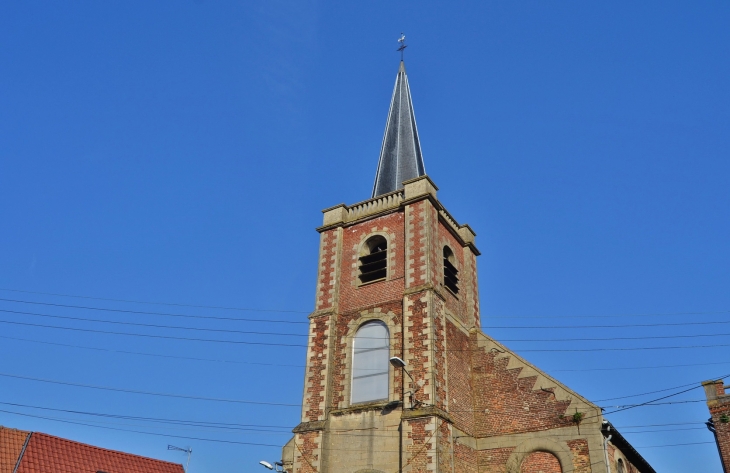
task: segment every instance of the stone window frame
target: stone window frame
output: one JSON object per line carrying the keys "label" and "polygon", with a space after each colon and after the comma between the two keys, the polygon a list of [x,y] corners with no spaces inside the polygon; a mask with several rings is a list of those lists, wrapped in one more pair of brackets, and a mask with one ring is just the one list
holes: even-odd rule
{"label": "stone window frame", "polygon": [[386,313],[382,312],[377,308],[370,311],[365,311],[357,318],[348,323],[348,329],[346,334],[340,339],[342,351],[345,355],[343,373],[343,398],[338,407],[342,409],[364,407],[371,406],[381,406],[395,401],[400,400],[400,393],[395,393],[395,370],[389,365],[388,388],[388,398],[376,401],[367,401],[353,404],[351,401],[352,387],[352,366],[354,351],[354,342],[355,336],[360,327],[371,321],[380,321],[384,323],[387,328],[390,340],[388,357],[399,356],[394,351],[394,345],[396,341],[395,334],[397,327],[395,319],[396,315],[390,311]]}
{"label": "stone window frame", "polygon": [[454,258],[454,263],[452,263],[460,275],[458,288],[460,293],[462,290],[461,284],[463,280],[463,266],[459,261],[457,254],[450,243],[443,238],[440,242],[441,250],[438,255],[440,263],[438,267],[440,268],[439,275],[439,284],[451,295],[458,300],[460,298],[459,294],[454,292],[449,288],[448,288],[444,282],[445,278],[445,271],[443,262],[445,249],[448,249],[452,254]]}
{"label": "stone window frame", "polygon": [[[386,281],[392,280],[395,267],[395,243],[396,235],[389,232],[387,226],[381,230],[374,228],[368,233],[363,233],[360,238],[360,242],[353,248],[354,253],[352,266],[353,270],[352,274],[353,286],[357,288]],[[378,279],[373,281],[362,282],[359,277],[359,260],[368,240],[376,236],[381,236],[385,238],[387,245],[386,252],[386,277],[382,279]]]}

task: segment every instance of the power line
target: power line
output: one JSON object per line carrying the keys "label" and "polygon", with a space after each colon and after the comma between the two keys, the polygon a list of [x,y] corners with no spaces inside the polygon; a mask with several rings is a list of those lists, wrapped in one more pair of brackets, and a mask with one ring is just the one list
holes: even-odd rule
{"label": "power line", "polygon": [[94,347],[53,342],[6,336],[0,335],[1,339],[20,341],[34,343],[63,347],[106,352],[123,354],[164,358],[198,361],[225,363],[251,365],[268,366],[287,367],[304,368],[303,364],[291,364],[269,363],[256,362],[233,360],[195,357],[185,356],[169,355],[145,352],[140,352]]}
{"label": "power line", "polygon": [[[686,389],[682,391],[652,400],[639,404],[631,406],[622,407],[610,412],[606,412],[604,415],[620,412],[630,409],[646,405],[681,394],[691,391],[700,387],[701,386],[698,382],[698,385],[694,387]],[[721,380],[725,380],[723,379],[730,377],[730,374],[715,379]]]}
{"label": "power line", "polygon": [[269,342],[255,342],[232,340],[223,340],[185,337],[181,337],[161,335],[145,334],[89,329],[74,327],[68,327],[12,321],[0,320],[0,323],[6,324],[46,328],[94,333],[140,337],[147,338],[163,339],[187,341],[193,341],[217,343],[253,345],[268,346],[301,347],[307,347],[307,344],[288,344]]}
{"label": "power line", "polygon": [[717,362],[693,364],[662,365],[652,366],[642,366],[601,368],[579,369],[565,369],[545,370],[549,372],[571,372],[594,371],[621,371],[628,370],[651,369],[686,367],[692,367],[714,365],[726,365],[730,364],[730,361],[726,362]]}
{"label": "power line", "polygon": [[[138,416],[82,411],[24,404],[0,401],[2,405],[66,413],[117,419],[146,421],[150,422],[167,423],[179,425],[204,426],[208,427],[243,428],[254,430],[254,428],[263,429],[286,429],[286,432],[291,432],[292,426],[263,425],[257,424],[248,424],[187,420]],[[272,430],[262,430],[266,432]]]}
{"label": "power line", "polygon": [[695,382],[682,385],[664,389],[638,394],[624,396],[604,399],[593,401],[596,402],[601,402],[613,400],[624,399],[634,397],[638,397],[646,395],[652,394],[669,391],[682,388],[689,386],[694,386],[698,383]]}
{"label": "power line", "polygon": [[[214,343],[256,345],[286,347],[295,347],[306,348],[307,344],[292,344],[269,342],[255,342],[235,340],[226,340],[158,335],[111,331],[73,327],[68,327],[12,321],[0,320],[0,323],[6,324],[47,328],[62,330],[75,331],[137,337],[201,342]],[[641,347],[623,348],[619,347],[601,348],[579,349],[521,349],[515,351],[524,352],[585,352],[608,351],[626,351],[649,350],[711,348],[730,346],[730,344],[716,344],[712,345],[673,346],[667,347]],[[479,348],[471,349],[450,349],[444,351],[448,352],[478,351]]]}
{"label": "power line", "polygon": [[[59,422],[96,428],[134,433],[139,434],[182,439],[219,443],[241,445],[259,446],[281,448],[281,445],[235,441],[220,439],[213,439],[201,437],[193,437],[142,431],[97,425],[81,422],[62,419],[4,410],[0,410],[0,412],[9,414]],[[675,444],[669,444],[645,446],[638,446],[635,448],[654,448],[706,444],[715,443],[714,442],[695,442]],[[352,451],[355,449],[336,449],[343,451]],[[386,451],[394,453],[398,451]],[[435,428],[434,432],[439,430]]]}
{"label": "power line", "polygon": [[269,312],[288,313],[311,313],[308,311],[284,310],[261,309],[205,305],[198,305],[177,303],[161,302],[146,301],[123,299],[104,298],[87,296],[63,294],[21,290],[5,288],[0,288],[0,291],[31,294],[73,298],[104,301],[156,305],[182,307],[198,308],[224,310],[241,311]]}
{"label": "power line", "polygon": [[72,305],[21,300],[0,298],[0,301],[28,304],[67,308],[73,308],[87,310],[144,315],[153,315],[184,318],[222,320],[234,321],[253,322],[278,323],[308,324],[308,321],[295,321],[271,319],[255,319],[235,317],[229,317],[202,315],[196,315],[173,313],[163,312],[143,311],[97,307]]}
{"label": "power line", "polygon": [[[0,291],[29,294],[92,300],[127,303],[181,307],[223,310],[260,312],[308,314],[312,311],[266,309],[248,308],[228,306],[200,305],[177,303],[108,298],[37,291],[32,291],[4,288],[0,288]],[[542,315],[493,315],[483,314],[484,318],[501,318],[518,319],[527,318],[531,319],[558,318],[605,318],[628,317],[661,317],[691,315],[705,315],[730,314],[730,310],[719,310],[717,311],[660,312],[654,313],[624,313],[597,315],[556,315],[550,316]],[[93,310],[107,310],[105,309],[89,308]],[[20,301],[18,302],[35,303],[36,302]],[[149,313],[140,311],[139,313]]]}
{"label": "power line", "polygon": [[[171,325],[166,325],[110,320],[68,316],[19,311],[0,309],[0,312],[15,314],[58,319],[132,326],[207,332],[224,333],[234,333],[252,335],[288,336],[301,337],[308,337],[309,334],[292,333],[270,332],[250,331],[231,329],[216,329],[200,327],[194,327]],[[631,337],[570,338],[530,339],[499,339],[503,342],[555,342],[578,341],[609,341],[632,340],[659,339],[693,338],[730,336],[730,333],[713,334],[675,335]],[[431,336],[427,340],[432,340]]]}
{"label": "power line", "polygon": [[217,329],[198,327],[193,327],[169,325],[150,324],[144,323],[87,318],[46,314],[32,312],[16,311],[4,309],[0,309],[0,312],[49,318],[89,322],[113,324],[118,325],[124,325],[145,327],[196,331],[209,332],[236,333],[242,334],[257,335],[286,336],[307,337],[309,334],[303,334],[272,332],[248,331],[232,329]]}
{"label": "power line", "polygon": [[[68,386],[132,394],[146,395],[195,400],[210,401],[242,404],[265,405],[285,407],[301,407],[301,404],[274,403],[272,402],[241,400],[184,395],[171,393],[163,393],[102,386],[92,385],[24,376],[5,373],[0,373],[0,377],[16,379]],[[696,402],[704,402],[704,400],[674,401],[663,403],[657,402],[683,393],[698,388],[699,384],[697,386],[686,390],[643,403],[624,406],[616,406],[617,410],[606,413],[608,414],[642,406],[651,406],[671,404],[678,404]],[[475,409],[449,409],[450,412],[475,412]],[[730,376],[728,375],[719,379],[723,379]]]}
{"label": "power line", "polygon": [[279,403],[263,401],[255,401],[231,399],[196,396],[135,390],[92,385],[39,378],[16,375],[5,373],[0,373],[2,377],[32,381],[44,383],[61,385],[108,391],[154,396],[206,401],[241,404],[264,405],[286,407],[301,407],[301,404],[297,404]]}
{"label": "power line", "polygon": [[228,444],[242,445],[259,446],[281,448],[281,445],[233,441],[218,439],[212,439],[174,435],[170,434],[164,434],[126,429],[95,425],[91,424],[48,417],[16,412],[5,410],[0,410],[0,412],[16,415],[54,421],[97,428],[149,435],[164,437],[185,439]]}
{"label": "power line", "polygon": [[[269,366],[300,368],[305,368],[304,364],[292,364],[266,363],[234,360],[183,356],[169,355],[145,352],[140,352],[88,346],[38,340],[0,335],[0,339],[4,339],[18,341],[70,348],[116,353],[130,355],[198,361],[222,363]],[[725,362],[716,362],[692,364],[662,365],[601,368],[567,369],[545,369],[546,373],[567,372],[610,371],[640,370],[645,369],[650,370],[668,368],[705,366],[714,365],[730,365],[730,361]]]}
{"label": "power line", "polygon": [[[175,425],[235,430],[259,432],[290,433],[292,428],[291,426],[283,426],[218,422],[149,417],[104,413],[63,409],[0,401],[2,405],[25,408],[106,418],[159,423]],[[699,421],[690,423],[645,425],[639,426],[630,426],[634,428],[641,428],[661,426],[690,425],[700,425]],[[632,434],[637,433],[666,432],[668,429],[651,429],[653,430],[631,431],[625,432]],[[328,429],[332,432],[347,432],[367,430],[370,429]],[[671,431],[680,430],[704,430],[706,427],[686,427],[682,428],[672,428]],[[370,433],[365,436],[374,436],[372,435],[384,436],[382,431],[378,433]],[[623,430],[631,427],[622,427],[621,430]],[[270,429],[285,429],[284,431]]]}
{"label": "power line", "polygon": [[[73,327],[69,327],[23,322],[0,320],[0,323],[6,324],[47,328],[62,330],[75,331],[148,338],[203,342],[212,343],[235,344],[269,346],[306,348],[307,344],[292,344],[269,342],[255,342],[235,340],[229,340],[198,338],[121,332]],[[726,347],[730,346],[730,344],[715,344],[713,345],[671,346],[667,347],[639,347],[623,348],[619,347],[601,348],[577,349],[526,349],[514,350],[521,352],[585,352],[618,351],[654,350],[675,349],[686,349]],[[448,352],[478,351],[479,348],[471,349],[450,349],[444,351]]]}

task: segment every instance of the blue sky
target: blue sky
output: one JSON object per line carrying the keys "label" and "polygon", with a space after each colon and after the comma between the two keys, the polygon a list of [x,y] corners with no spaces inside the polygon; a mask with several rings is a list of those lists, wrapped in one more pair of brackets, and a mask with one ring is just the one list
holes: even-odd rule
{"label": "blue sky", "polygon": [[[300,345],[313,304],[320,210],[340,202],[353,203],[369,197],[398,59],[396,39],[403,30],[409,41],[406,60],[427,172],[440,187],[439,197],[455,217],[477,231],[483,326],[493,336],[505,343],[585,396],[607,406],[642,402],[671,392],[614,399],[693,383],[730,373],[730,328],[730,185],[729,5],[725,2],[363,2],[287,1],[201,2],[5,2],[0,9],[0,284],[0,295],[0,344],[1,374],[199,397],[299,404],[302,390],[304,352]],[[176,438],[172,435],[275,445],[284,444],[299,415],[297,407],[256,405],[105,391],[0,376],[0,402],[66,410],[261,426],[249,431],[154,423],[0,404],[0,424],[49,433],[103,446],[176,461],[184,458],[166,445],[193,446],[191,471],[258,471],[258,459],[278,460],[279,448]],[[709,417],[699,388],[669,400],[693,402],[636,408],[608,417],[658,470],[721,472],[712,436],[701,423]],[[120,325],[44,317],[19,312],[266,334],[241,334]],[[136,337],[43,327],[39,325],[260,343],[256,345]],[[88,310],[40,303],[263,320],[250,322]],[[252,309],[247,311],[71,298],[38,293]],[[598,341],[559,341],[568,338],[603,338]],[[167,358],[121,352],[164,354]]]}

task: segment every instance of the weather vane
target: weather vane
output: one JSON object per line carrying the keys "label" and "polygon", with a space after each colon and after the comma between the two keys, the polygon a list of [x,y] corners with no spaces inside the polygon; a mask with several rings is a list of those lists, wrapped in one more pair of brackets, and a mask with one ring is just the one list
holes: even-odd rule
{"label": "weather vane", "polygon": [[400,42],[400,47],[396,50],[401,52],[401,61],[403,61],[403,59],[404,51],[407,46],[405,42],[406,36],[402,33],[401,32],[401,36],[398,40],[399,44]]}

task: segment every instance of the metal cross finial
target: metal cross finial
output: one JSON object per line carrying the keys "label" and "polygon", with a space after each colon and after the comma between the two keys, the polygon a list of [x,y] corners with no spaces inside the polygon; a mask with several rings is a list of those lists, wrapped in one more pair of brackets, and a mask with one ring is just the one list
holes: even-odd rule
{"label": "metal cross finial", "polygon": [[398,42],[402,45],[396,50],[401,52],[401,61],[403,61],[404,50],[407,46],[405,43],[405,39],[406,39],[405,35],[401,32],[401,36],[398,40]]}

